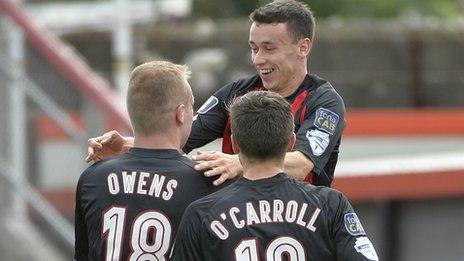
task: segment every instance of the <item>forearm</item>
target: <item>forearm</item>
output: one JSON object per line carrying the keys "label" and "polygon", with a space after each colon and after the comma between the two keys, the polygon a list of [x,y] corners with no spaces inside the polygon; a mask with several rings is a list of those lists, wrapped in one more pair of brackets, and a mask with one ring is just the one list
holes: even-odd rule
{"label": "forearm", "polygon": [[304,180],[309,172],[313,169],[314,165],[311,160],[302,153],[298,151],[295,151],[291,152],[287,152],[285,157],[284,164],[284,169],[287,174],[298,180]]}

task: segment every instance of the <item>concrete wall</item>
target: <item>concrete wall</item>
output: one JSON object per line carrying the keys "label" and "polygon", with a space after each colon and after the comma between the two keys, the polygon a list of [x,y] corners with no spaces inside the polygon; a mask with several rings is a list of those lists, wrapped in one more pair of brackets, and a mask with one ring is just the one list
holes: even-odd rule
{"label": "concrete wall", "polygon": [[[453,107],[464,105],[464,36],[464,27],[441,24],[419,27],[392,22],[373,22],[365,21],[346,24],[320,23],[317,27],[317,32],[313,50],[310,57],[309,71],[328,79],[343,96],[348,107],[418,107],[422,106]],[[217,88],[241,75],[253,74],[254,70],[250,63],[248,41],[248,22],[225,22],[211,25],[209,30],[201,30],[202,25],[176,25],[175,29],[170,25],[148,28],[141,28],[137,31],[135,41],[139,43],[137,53],[150,53],[179,62],[189,62],[188,57],[199,48],[219,48],[226,56],[224,68],[219,72],[216,80]],[[202,88],[208,89],[208,87],[196,85],[194,80],[192,85],[199,93]],[[136,57],[140,60],[145,57]]]}

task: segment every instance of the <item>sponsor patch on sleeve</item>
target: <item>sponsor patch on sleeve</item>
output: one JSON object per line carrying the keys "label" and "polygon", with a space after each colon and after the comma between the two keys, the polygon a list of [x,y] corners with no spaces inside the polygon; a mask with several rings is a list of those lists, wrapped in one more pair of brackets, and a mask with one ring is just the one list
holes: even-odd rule
{"label": "sponsor patch on sleeve", "polygon": [[328,146],[330,142],[329,134],[326,133],[316,129],[312,130],[307,131],[306,136],[309,142],[312,151],[315,156],[319,156],[323,154]]}
{"label": "sponsor patch on sleeve", "polygon": [[362,236],[364,237],[360,237],[356,238],[355,246],[354,247],[357,252],[360,253],[368,259],[370,260],[377,261],[379,260],[378,256],[371,242],[368,237]]}
{"label": "sponsor patch on sleeve", "polygon": [[335,131],[339,121],[339,115],[327,109],[324,108],[320,108],[316,110],[316,115],[315,119],[314,124],[317,128],[326,132],[332,135],[333,135]]}
{"label": "sponsor patch on sleeve", "polygon": [[354,236],[366,235],[366,234],[363,228],[359,219],[356,214],[357,213],[348,213],[344,215],[344,223],[348,233]]}
{"label": "sponsor patch on sleeve", "polygon": [[198,109],[197,114],[204,114],[206,113],[213,108],[219,103],[218,98],[214,96],[212,96]]}

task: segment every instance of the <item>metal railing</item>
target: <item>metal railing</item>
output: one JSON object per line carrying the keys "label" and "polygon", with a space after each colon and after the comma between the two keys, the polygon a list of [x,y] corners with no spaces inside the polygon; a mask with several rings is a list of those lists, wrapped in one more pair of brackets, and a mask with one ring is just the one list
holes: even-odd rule
{"label": "metal railing", "polygon": [[0,0],[0,17],[8,17],[10,22],[8,27],[14,27],[12,37],[20,39],[16,42],[12,39],[9,43],[9,53],[0,53],[0,74],[7,77],[4,82],[8,88],[10,95],[8,105],[10,122],[0,127],[10,129],[11,157],[8,161],[0,156],[0,179],[12,186],[8,188],[13,196],[12,209],[12,215],[26,216],[27,203],[37,212],[55,233],[68,251],[72,251],[74,247],[74,234],[72,224],[49,202],[38,191],[26,177],[25,173],[27,163],[24,158],[27,153],[27,134],[25,130],[27,125],[27,106],[26,97],[47,114],[71,139],[74,143],[82,146],[86,144],[84,130],[72,120],[68,113],[64,110],[35,82],[29,78],[24,69],[24,53],[25,43],[23,39],[33,48],[67,81],[83,96],[92,101],[117,123],[123,133],[129,133],[131,129],[127,114],[122,107],[118,105],[120,100],[119,95],[109,86],[107,82],[92,70],[75,51],[52,34],[34,24],[25,11],[17,4],[10,0]]}
{"label": "metal railing", "polygon": [[10,184],[15,192],[23,199],[28,202],[47,223],[60,237],[64,241],[66,248],[70,251],[74,248],[74,232],[73,227],[51,204],[27,181],[11,174],[14,173],[11,167],[4,161],[0,159],[0,177]]}

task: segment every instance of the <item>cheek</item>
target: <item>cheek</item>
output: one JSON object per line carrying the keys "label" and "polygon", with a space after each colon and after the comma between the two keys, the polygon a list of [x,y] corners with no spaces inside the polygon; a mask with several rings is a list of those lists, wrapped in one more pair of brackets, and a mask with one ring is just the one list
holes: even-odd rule
{"label": "cheek", "polygon": [[281,67],[287,67],[288,61],[290,58],[290,56],[285,53],[278,53],[280,54],[276,54],[272,55],[272,58],[270,58],[275,64]]}

